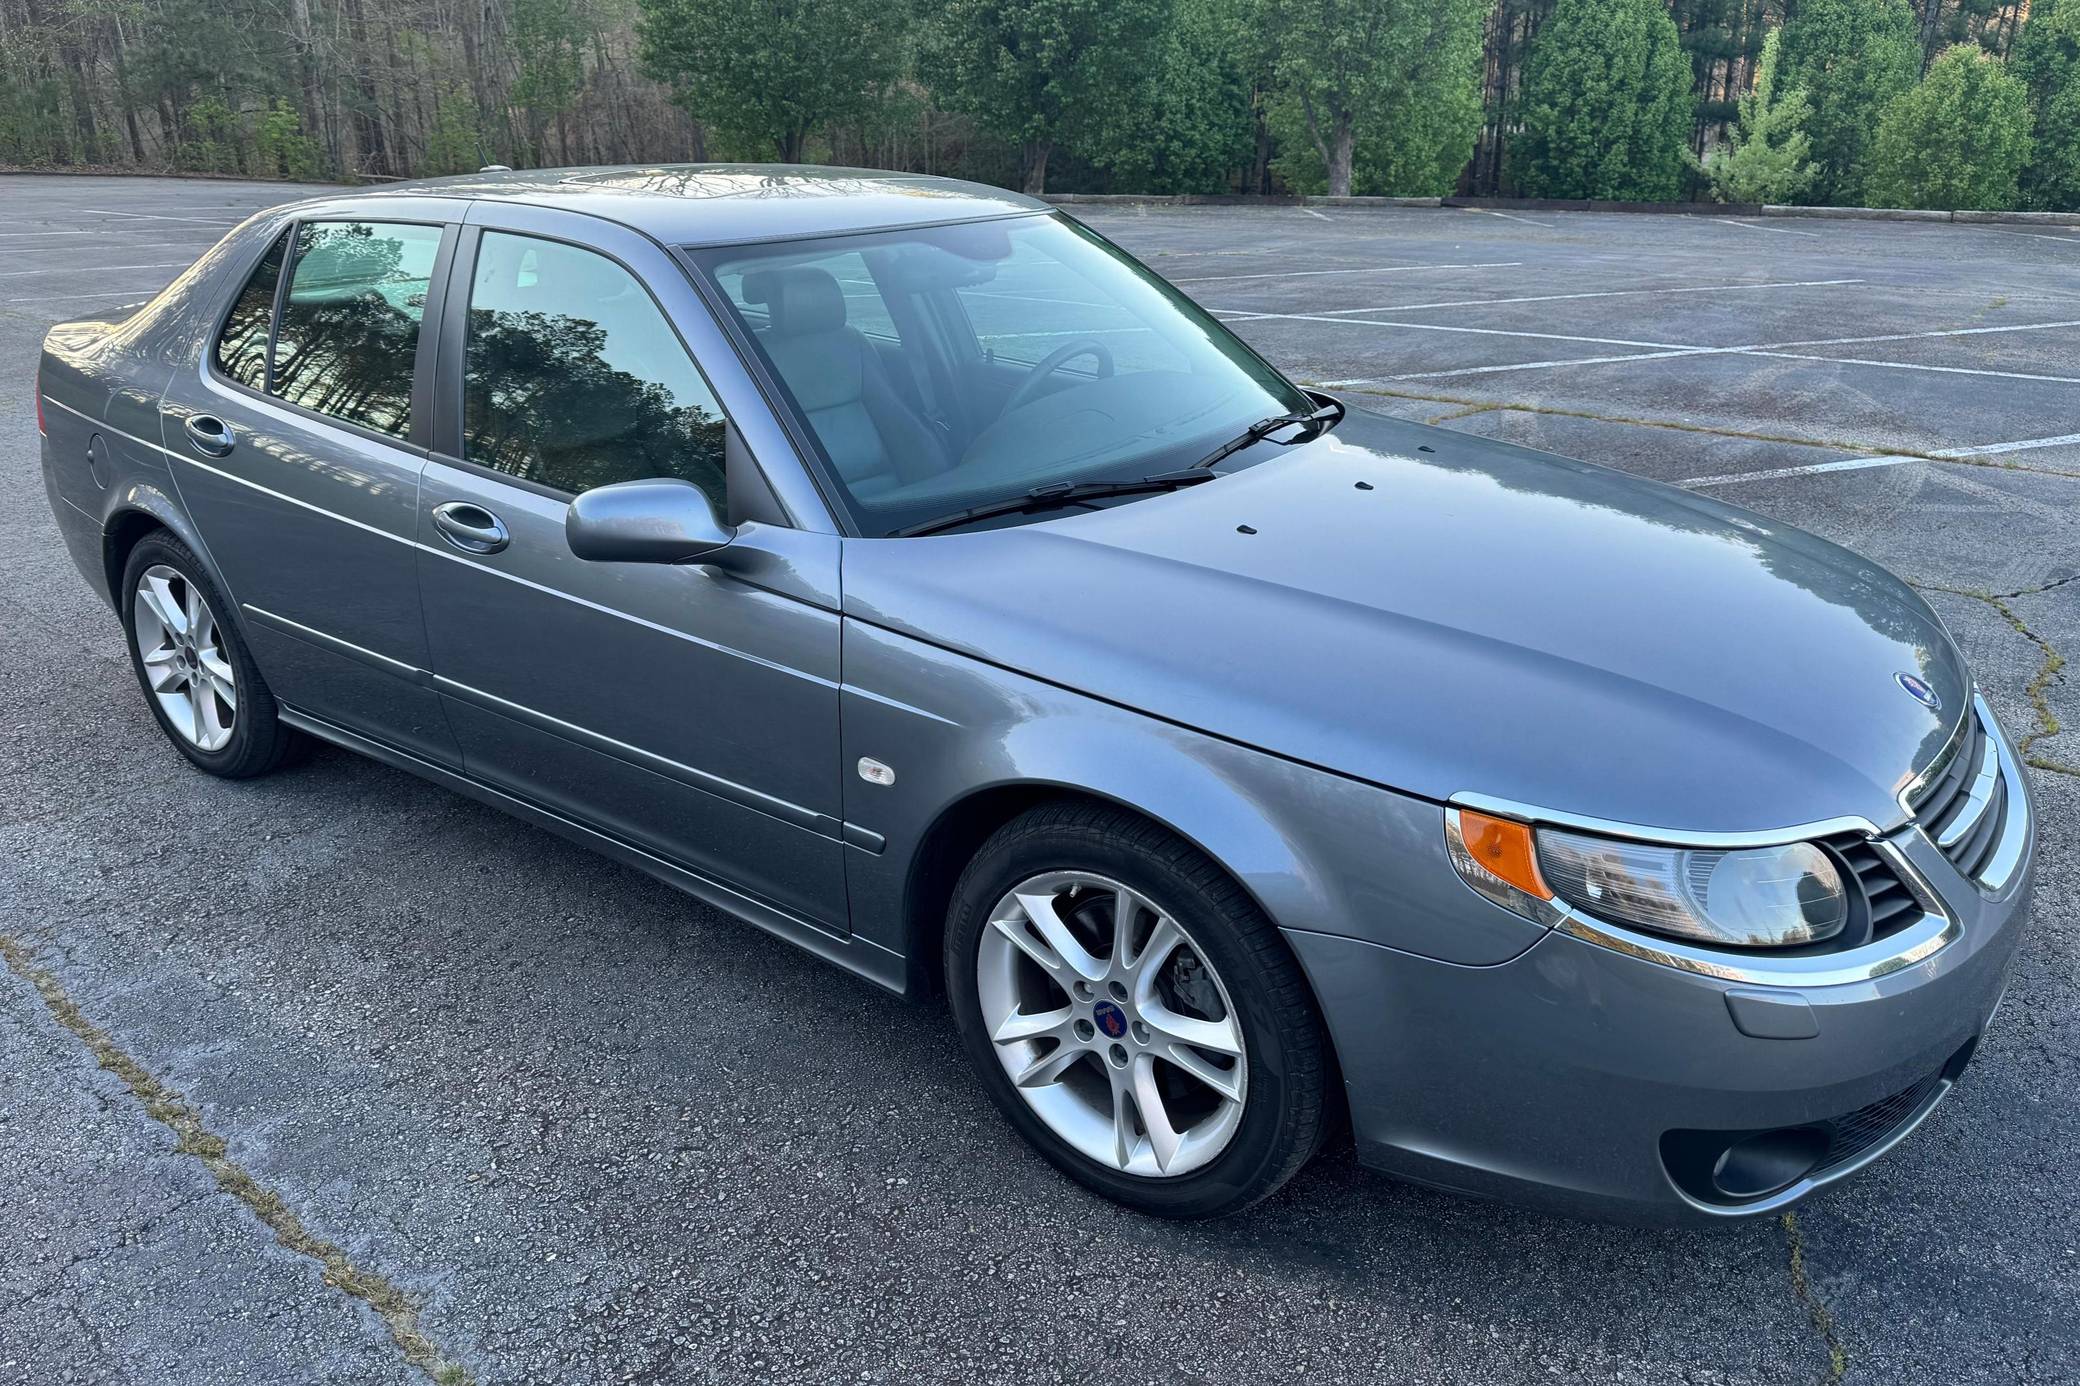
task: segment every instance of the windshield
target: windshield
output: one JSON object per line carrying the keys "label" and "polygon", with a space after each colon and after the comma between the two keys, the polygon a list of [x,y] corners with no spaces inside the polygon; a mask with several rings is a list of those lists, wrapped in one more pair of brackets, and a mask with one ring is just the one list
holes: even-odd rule
{"label": "windshield", "polygon": [[861,534],[884,536],[964,509],[1019,497],[1038,486],[1133,479],[1188,465],[1259,420],[1316,406],[1213,319],[1092,233],[1059,216],[1050,215],[694,251],[787,391]]}

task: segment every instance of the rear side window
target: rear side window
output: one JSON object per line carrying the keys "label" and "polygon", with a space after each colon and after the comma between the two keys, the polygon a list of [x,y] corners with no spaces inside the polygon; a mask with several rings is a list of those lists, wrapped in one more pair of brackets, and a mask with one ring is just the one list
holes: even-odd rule
{"label": "rear side window", "polygon": [[701,486],[719,510],[725,509],[724,415],[663,313],[638,280],[613,260],[583,248],[519,235],[486,231],[481,240],[470,293],[464,385],[465,460],[573,494],[626,479],[680,478]]}
{"label": "rear side window", "polygon": [[227,378],[257,390],[265,387],[268,344],[276,290],[288,237],[285,231],[266,252],[234,304],[215,345],[215,363]]}
{"label": "rear side window", "polygon": [[316,222],[299,227],[288,292],[276,334],[271,389],[286,402],[402,439],[408,433],[416,351],[430,275],[442,233],[440,227],[368,222]]}

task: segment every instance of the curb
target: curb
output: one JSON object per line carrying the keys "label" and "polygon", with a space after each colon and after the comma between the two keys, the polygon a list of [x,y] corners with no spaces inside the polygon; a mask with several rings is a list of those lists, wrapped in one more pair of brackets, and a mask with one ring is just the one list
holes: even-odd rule
{"label": "curb", "polygon": [[1044,194],[1041,200],[1061,206],[1175,206],[1466,209],[1480,210],[1577,211],[1664,215],[1764,217],[1905,222],[2001,223],[2080,227],[2080,212],[1983,210],[1939,210],[1716,203],[1647,203],[1594,200],[1481,197],[1368,197],[1118,194]]}

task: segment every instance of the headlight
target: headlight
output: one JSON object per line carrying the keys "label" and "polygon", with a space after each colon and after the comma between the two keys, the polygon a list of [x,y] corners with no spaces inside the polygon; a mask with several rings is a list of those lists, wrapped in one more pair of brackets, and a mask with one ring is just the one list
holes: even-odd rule
{"label": "headlight", "polygon": [[1734,851],[1658,847],[1525,825],[1468,811],[1454,811],[1448,818],[1448,842],[1455,867],[1478,892],[1528,918],[1547,923],[1569,904],[1601,920],[1710,946],[1749,948],[1792,947],[1823,941],[1841,933],[1849,920],[1849,891],[1829,854],[1808,842]]}

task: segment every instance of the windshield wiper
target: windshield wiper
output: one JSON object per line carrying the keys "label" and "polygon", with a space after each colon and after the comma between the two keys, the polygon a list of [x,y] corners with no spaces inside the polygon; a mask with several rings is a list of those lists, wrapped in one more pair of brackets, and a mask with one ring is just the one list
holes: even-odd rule
{"label": "windshield wiper", "polygon": [[971,507],[893,531],[890,537],[911,537],[935,532],[973,521],[1003,515],[1051,510],[1109,497],[1170,491],[1216,479],[1212,473],[1201,468],[1148,475],[1137,480],[1102,482],[1062,482],[1034,487],[1018,497]]}
{"label": "windshield wiper", "polygon": [[1312,426],[1304,436],[1310,439],[1318,436],[1342,420],[1346,409],[1341,403],[1327,396],[1310,396],[1328,401],[1314,411],[1296,411],[1263,419],[1192,464],[1187,470],[1209,470],[1223,460],[1284,428],[1294,426]]}

